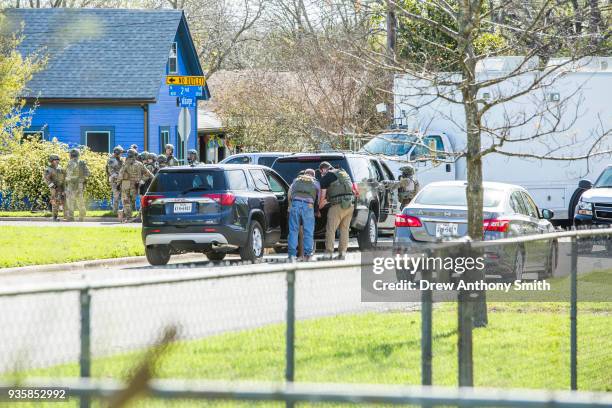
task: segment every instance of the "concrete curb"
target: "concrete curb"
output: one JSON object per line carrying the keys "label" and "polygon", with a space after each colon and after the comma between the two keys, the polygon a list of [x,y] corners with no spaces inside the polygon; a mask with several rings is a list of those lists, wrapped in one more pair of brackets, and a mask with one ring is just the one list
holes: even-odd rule
{"label": "concrete curb", "polygon": [[[4,221],[25,221],[27,222],[32,221],[49,222],[53,222],[51,217],[0,217],[0,223]],[[115,217],[84,217],[84,222],[118,222],[118,219]],[[63,219],[58,223],[67,223]]]}
{"label": "concrete curb", "polygon": [[[77,270],[100,268],[106,266],[130,265],[142,263],[147,263],[146,256],[137,256],[131,257],[113,258],[74,262],[61,264],[35,265],[21,267],[5,268],[0,268],[0,277],[9,275],[38,273],[47,272],[65,272]],[[205,255],[184,254],[172,256],[172,260],[179,260],[183,262],[201,262],[206,260]]]}

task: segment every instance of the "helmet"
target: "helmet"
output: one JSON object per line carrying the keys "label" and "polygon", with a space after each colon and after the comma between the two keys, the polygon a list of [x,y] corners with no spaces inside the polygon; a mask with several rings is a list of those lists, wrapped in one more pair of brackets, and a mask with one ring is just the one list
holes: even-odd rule
{"label": "helmet", "polygon": [[191,149],[189,150],[188,151],[188,155],[193,155],[197,156],[197,151],[195,149]]}
{"label": "helmet", "polygon": [[137,153],[138,149],[138,146],[136,144],[132,144],[130,147],[130,149],[132,149],[136,151]]}
{"label": "helmet", "polygon": [[139,160],[143,161],[147,159],[148,153],[149,152],[144,151],[138,154],[138,156]]}
{"label": "helmet", "polygon": [[166,144],[165,146],[165,150],[170,149],[173,151],[174,151],[174,146],[171,144]]}
{"label": "helmet", "polygon": [[407,166],[404,166],[399,169],[402,173],[404,175],[409,177],[413,175],[414,175],[415,171],[413,166],[409,165],[405,165]]}
{"label": "helmet", "polygon": [[157,155],[156,154],[151,152],[150,154],[149,152],[146,158],[150,160],[154,160],[154,162],[157,158]]}
{"label": "helmet", "polygon": [[136,158],[138,155],[137,151],[131,148],[127,151],[127,158]]}
{"label": "helmet", "polygon": [[157,158],[157,162],[160,163],[166,163],[167,161],[166,156],[162,155],[158,155]]}
{"label": "helmet", "polygon": [[55,160],[60,160],[60,157],[59,156],[55,154],[51,154],[49,157],[49,162],[51,162]]}
{"label": "helmet", "polygon": [[75,148],[74,148],[70,150],[70,158],[78,158],[80,154],[79,150]]}
{"label": "helmet", "polygon": [[116,153],[120,154],[124,152],[124,150],[121,145],[117,145],[115,148],[114,146],[113,153],[118,154]]}

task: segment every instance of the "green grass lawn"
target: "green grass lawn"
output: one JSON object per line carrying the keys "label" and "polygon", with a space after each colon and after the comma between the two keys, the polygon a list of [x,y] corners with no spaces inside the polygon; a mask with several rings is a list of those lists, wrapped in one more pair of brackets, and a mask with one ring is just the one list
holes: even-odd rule
{"label": "green grass lawn", "polygon": [[[406,384],[418,385],[420,381],[420,314],[416,312],[391,312],[339,316],[297,322],[296,334],[296,381],[320,382]],[[474,331],[474,365],[475,385],[481,387],[569,389],[569,312],[566,304],[510,303],[489,304],[489,327]],[[220,335],[201,340],[177,342],[162,359],[157,370],[157,376],[163,378],[282,381],[284,369],[284,325],[271,325],[262,328]],[[579,390],[612,391],[612,303],[581,303],[579,307]],[[433,379],[435,385],[457,386],[456,310],[453,304],[444,304],[434,310]],[[125,378],[131,367],[135,366],[142,353],[133,353],[95,360],[93,364],[93,376],[98,377]],[[28,372],[32,376],[77,376],[78,370],[76,363]],[[163,406],[151,400],[139,406]]]}
{"label": "green grass lawn", "polygon": [[[0,211],[0,218],[7,217],[51,217],[52,215],[50,211]],[[104,210],[87,210],[87,217],[116,217],[110,211]],[[62,214],[60,212],[60,217]]]}
{"label": "green grass lawn", "polygon": [[140,235],[140,229],[128,227],[40,227],[2,226],[2,232],[0,236],[0,268],[45,264],[62,263],[86,260],[144,255],[144,249]]}

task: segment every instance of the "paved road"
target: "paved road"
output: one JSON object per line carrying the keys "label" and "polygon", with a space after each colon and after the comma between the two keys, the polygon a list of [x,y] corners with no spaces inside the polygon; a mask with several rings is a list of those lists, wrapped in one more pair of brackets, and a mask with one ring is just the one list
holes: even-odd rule
{"label": "paved road", "polygon": [[[92,351],[94,356],[104,356],[139,349],[150,344],[167,324],[179,325],[182,339],[194,339],[224,332],[246,329],[284,321],[286,308],[286,278],[284,273],[252,277],[236,277],[218,280],[95,291],[92,294]],[[77,360],[79,348],[79,317],[78,294],[73,292],[0,298],[0,372],[23,367],[41,367]],[[415,309],[415,304],[360,303],[360,268],[342,268],[299,273],[296,284],[296,314],[298,319],[374,310]],[[30,274],[22,277],[8,277],[0,281],[4,287],[47,282],[73,282],[78,279],[95,281],[147,275],[180,275],[195,272],[221,274],[227,272],[250,271],[251,265],[243,265],[232,255],[227,263],[214,267],[206,261],[157,267],[145,265],[105,268],[76,272]],[[283,255],[266,256],[266,262],[276,262],[286,259]],[[348,259],[360,260],[360,252],[350,252]]]}

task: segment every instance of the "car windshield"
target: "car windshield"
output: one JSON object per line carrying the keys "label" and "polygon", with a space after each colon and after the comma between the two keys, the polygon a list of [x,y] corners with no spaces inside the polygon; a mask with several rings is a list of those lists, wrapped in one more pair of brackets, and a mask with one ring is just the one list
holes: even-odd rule
{"label": "car windshield", "polygon": [[[415,203],[422,205],[458,206],[467,206],[466,193],[466,186],[440,186],[426,186],[423,190],[415,199]],[[498,189],[484,188],[484,198],[483,207],[494,207],[498,206],[502,199],[503,195],[503,191]]]}
{"label": "car windshield", "polygon": [[222,171],[218,170],[198,171],[187,170],[183,171],[161,172],[157,174],[148,191],[152,193],[171,192],[180,192],[185,193],[191,191],[196,191],[221,190],[225,189],[225,179]]}
{"label": "car windshield", "polygon": [[370,154],[381,154],[391,156],[403,156],[407,154],[418,140],[417,135],[405,134],[383,134],[375,137],[362,147],[361,151]]}
{"label": "car windshield", "polygon": [[612,188],[612,167],[609,167],[601,174],[594,185],[595,188]]}

